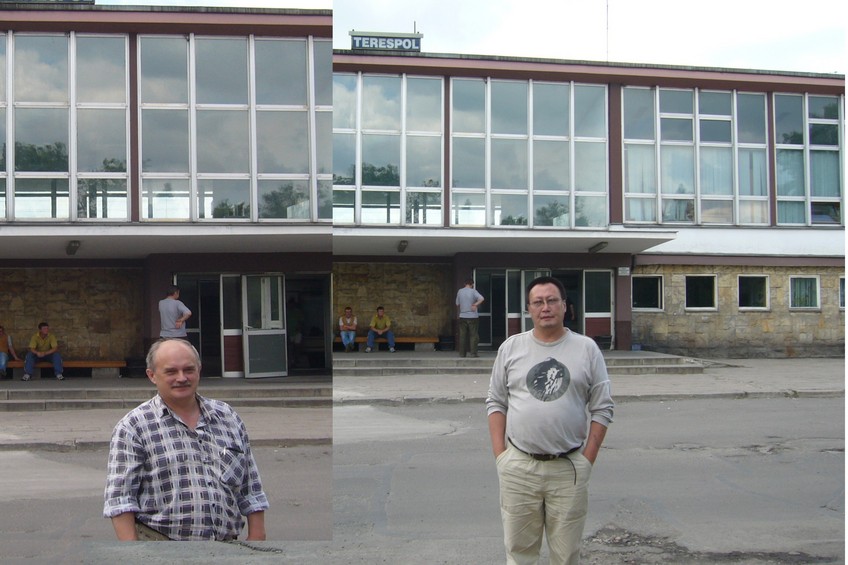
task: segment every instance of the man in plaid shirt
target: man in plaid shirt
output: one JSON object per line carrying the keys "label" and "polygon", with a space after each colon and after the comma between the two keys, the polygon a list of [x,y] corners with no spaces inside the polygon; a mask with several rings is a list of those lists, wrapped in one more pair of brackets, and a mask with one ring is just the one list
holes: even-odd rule
{"label": "man in plaid shirt", "polygon": [[129,412],[114,428],[110,446],[104,508],[104,517],[111,518],[118,540],[159,539],[186,540],[234,540],[240,535],[246,517],[248,529],[247,540],[265,540],[264,510],[269,506],[251,450],[245,426],[238,414],[226,403],[202,397],[196,393],[202,364],[196,350],[187,340],[168,339],[155,342],[147,356],[147,376],[156,386],[158,395]]}

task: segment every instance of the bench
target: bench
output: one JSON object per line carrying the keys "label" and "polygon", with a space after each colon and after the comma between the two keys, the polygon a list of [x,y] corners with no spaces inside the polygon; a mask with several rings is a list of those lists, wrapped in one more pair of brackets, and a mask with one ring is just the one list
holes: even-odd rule
{"label": "bench", "polygon": [[[126,360],[67,360],[63,359],[63,365],[64,369],[87,369],[91,370],[98,369],[120,369],[126,367]],[[24,365],[24,359],[18,360],[10,359],[7,363],[7,378],[12,376],[10,369],[23,369]],[[36,362],[36,369],[41,369],[45,368],[52,369],[53,365],[52,362],[44,361],[40,361]],[[112,375],[103,375],[106,376],[114,376]],[[92,376],[95,376],[92,372]]]}
{"label": "bench", "polygon": [[[416,351],[432,351],[436,343],[440,340],[436,337],[396,336],[395,339],[395,344],[413,344]],[[367,343],[367,336],[355,336],[355,343],[359,344],[363,344]],[[375,344],[388,343],[386,338],[379,337],[375,339]],[[340,336],[334,337],[334,343],[341,343],[342,341]]]}

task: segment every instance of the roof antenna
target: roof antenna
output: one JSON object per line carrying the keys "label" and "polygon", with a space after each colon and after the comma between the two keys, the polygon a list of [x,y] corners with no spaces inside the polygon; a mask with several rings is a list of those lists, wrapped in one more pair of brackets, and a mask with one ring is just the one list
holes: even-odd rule
{"label": "roof antenna", "polygon": [[606,3],[606,61],[609,62],[609,0],[607,0]]}
{"label": "roof antenna", "polygon": [[413,23],[413,33],[417,33],[417,23],[415,20]]}

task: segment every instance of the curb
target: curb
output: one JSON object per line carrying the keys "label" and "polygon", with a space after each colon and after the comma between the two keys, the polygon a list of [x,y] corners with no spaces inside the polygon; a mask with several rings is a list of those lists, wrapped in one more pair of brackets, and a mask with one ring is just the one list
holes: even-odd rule
{"label": "curb", "polygon": [[[66,441],[24,442],[0,443],[0,452],[7,451],[37,451],[60,452],[83,451],[93,451],[109,448],[110,441],[67,440]],[[332,446],[332,438],[287,438],[251,440],[249,444],[253,447],[277,447],[284,448],[300,446]]]}
{"label": "curb", "polygon": [[[845,396],[845,389],[831,390],[802,391],[792,390],[759,391],[755,392],[743,391],[708,393],[675,393],[614,395],[614,399],[616,403],[647,401],[662,401],[708,399],[760,399],[783,398],[841,398]],[[409,396],[397,398],[341,398],[332,400],[334,406],[370,405],[391,406],[438,404],[486,403],[486,396],[472,397],[461,396],[455,397],[427,397]]]}

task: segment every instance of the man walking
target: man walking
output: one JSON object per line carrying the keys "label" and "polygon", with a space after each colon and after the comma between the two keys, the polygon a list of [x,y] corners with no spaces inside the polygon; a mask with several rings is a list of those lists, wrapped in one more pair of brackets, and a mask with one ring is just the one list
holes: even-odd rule
{"label": "man walking", "polygon": [[612,422],[614,404],[610,395],[610,384],[602,353],[592,339],[572,332],[563,326],[565,290],[559,280],[551,277],[539,277],[530,283],[528,290],[528,307],[534,326],[532,330],[512,336],[501,345],[493,368],[487,401],[488,422],[498,475],[507,564],[537,564],[543,531],[548,541],[551,564],[577,564],[588,505],[588,481],[608,426]]}
{"label": "man walking", "polygon": [[484,298],[474,287],[474,279],[468,278],[465,282],[465,286],[457,291],[456,302],[459,314],[459,357],[465,357],[467,352],[472,357],[478,357],[477,348],[479,341],[479,332],[478,327],[479,321],[478,306],[484,302]]}

